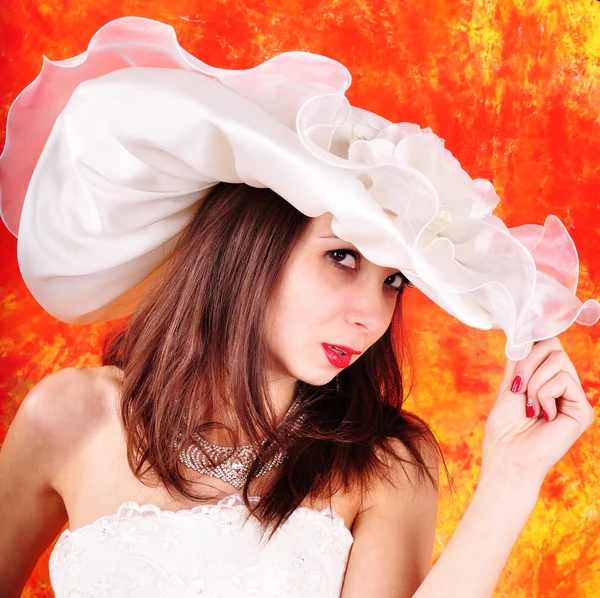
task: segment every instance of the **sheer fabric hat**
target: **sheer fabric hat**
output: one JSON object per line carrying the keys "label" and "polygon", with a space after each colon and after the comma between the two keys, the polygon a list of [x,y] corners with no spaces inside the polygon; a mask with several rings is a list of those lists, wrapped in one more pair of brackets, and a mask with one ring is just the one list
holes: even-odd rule
{"label": "sheer fabric hat", "polygon": [[3,222],[18,238],[18,261],[26,286],[45,310],[64,322],[85,323],[110,319],[129,312],[167,258],[176,239],[206,195],[221,181],[271,188],[308,217],[331,212],[333,233],[349,242],[373,263],[399,269],[412,283],[447,312],[471,327],[505,330],[507,356],[512,359],[525,358],[534,342],[559,334],[575,322],[590,326],[600,319],[600,303],[591,299],[583,303],[576,297],[579,265],[575,244],[558,218],[549,214],[543,225],[530,224],[509,228],[492,213],[500,200],[489,180],[471,179],[433,131],[410,123],[394,123],[350,104],[344,94],[351,84],[351,73],[336,60],[306,52],[286,52],[248,70],[219,69],[200,60],[179,46],[173,28],[165,24],[134,16],[111,21],[96,32],[85,53],[63,61],[44,60],[40,75],[16,98],[9,112],[5,147],[0,159],[0,203]]}

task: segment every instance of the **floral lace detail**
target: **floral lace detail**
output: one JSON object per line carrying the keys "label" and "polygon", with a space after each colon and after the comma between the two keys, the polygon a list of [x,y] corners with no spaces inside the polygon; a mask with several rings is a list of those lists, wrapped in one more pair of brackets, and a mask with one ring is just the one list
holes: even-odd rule
{"label": "floral lace detail", "polygon": [[[246,522],[248,512],[240,494],[233,494],[214,504],[173,511],[163,510],[155,505],[124,502],[114,514],[101,517],[91,524],[61,534],[50,556],[50,576],[56,598],[118,598],[189,597],[234,598],[240,596],[329,598],[339,595],[353,538],[342,517],[330,509],[318,510],[300,506],[277,531],[271,540],[260,542],[258,521],[251,516]],[[250,497],[252,503],[261,497]]]}

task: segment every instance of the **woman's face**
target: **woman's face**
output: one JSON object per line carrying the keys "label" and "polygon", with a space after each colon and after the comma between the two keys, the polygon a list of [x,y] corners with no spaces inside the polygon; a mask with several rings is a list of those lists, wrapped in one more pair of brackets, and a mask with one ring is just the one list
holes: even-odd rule
{"label": "woman's face", "polygon": [[328,383],[343,369],[361,357],[357,354],[338,357],[335,352],[324,348],[327,344],[350,348],[363,353],[382,336],[390,324],[396,304],[398,291],[405,279],[396,269],[378,266],[364,258],[352,244],[336,237],[331,228],[332,214],[327,213],[312,219],[291,254],[278,292],[271,301],[267,311],[267,343],[272,353],[275,377],[290,378],[290,383],[299,380],[318,386]]}

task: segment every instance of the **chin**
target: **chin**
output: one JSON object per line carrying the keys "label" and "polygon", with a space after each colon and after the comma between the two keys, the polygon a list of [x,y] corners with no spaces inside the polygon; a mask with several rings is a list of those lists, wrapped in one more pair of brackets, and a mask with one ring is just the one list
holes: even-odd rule
{"label": "chin", "polygon": [[296,376],[298,380],[307,384],[318,387],[328,385],[335,377],[336,373],[332,374],[329,372],[325,372],[317,374],[313,372],[311,375],[300,375]]}
{"label": "chin", "polygon": [[[312,364],[309,362],[297,363],[293,364],[288,364],[282,363],[282,367],[280,371],[286,375],[301,382],[317,387],[327,385],[335,379],[335,376],[344,370],[322,364]],[[295,365],[292,369],[291,365]]]}

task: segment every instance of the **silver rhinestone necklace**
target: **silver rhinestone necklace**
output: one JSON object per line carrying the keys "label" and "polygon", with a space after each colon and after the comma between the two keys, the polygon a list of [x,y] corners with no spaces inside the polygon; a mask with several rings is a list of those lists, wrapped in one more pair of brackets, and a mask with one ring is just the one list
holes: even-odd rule
{"label": "silver rhinestone necklace", "polygon": [[[227,447],[215,444],[201,437],[198,433],[193,433],[192,437],[193,443],[181,450],[178,455],[180,461],[186,466],[200,473],[224,480],[238,490],[243,487],[252,464],[257,456],[257,452],[252,445],[244,445],[237,447]],[[283,463],[287,455],[285,449],[280,449],[267,462],[262,465],[256,474],[256,477],[262,476]],[[285,416],[284,421],[296,410],[304,393],[300,393],[293,402]],[[296,427],[305,419],[302,415],[297,422]],[[268,441],[266,439],[261,442],[261,447]]]}

